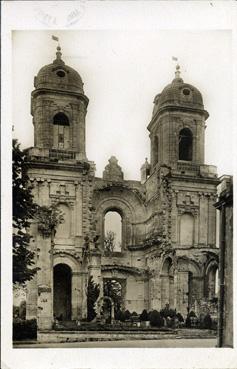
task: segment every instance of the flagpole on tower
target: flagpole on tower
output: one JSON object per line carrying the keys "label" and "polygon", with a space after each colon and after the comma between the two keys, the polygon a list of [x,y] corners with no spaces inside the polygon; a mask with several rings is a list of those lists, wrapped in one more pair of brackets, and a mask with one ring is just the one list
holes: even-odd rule
{"label": "flagpole on tower", "polygon": [[59,42],[58,43],[58,47],[60,47],[59,41],[59,37],[52,35],[52,40]]}
{"label": "flagpole on tower", "polygon": [[57,50],[56,54],[57,58],[57,60],[61,60],[62,53],[61,52],[61,48],[59,42],[59,38],[56,36],[52,35],[52,40],[53,40],[57,42],[58,42]]}
{"label": "flagpole on tower", "polygon": [[180,78],[180,66],[178,62],[178,58],[173,56],[172,55],[172,60],[176,62],[176,67],[175,76],[176,78]]}

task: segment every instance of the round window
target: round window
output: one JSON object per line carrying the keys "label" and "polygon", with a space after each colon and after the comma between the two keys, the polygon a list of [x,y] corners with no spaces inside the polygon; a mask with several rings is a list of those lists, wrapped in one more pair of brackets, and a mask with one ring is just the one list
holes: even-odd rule
{"label": "round window", "polygon": [[62,78],[65,77],[65,72],[62,70],[58,70],[56,73],[58,77]]}
{"label": "round window", "polygon": [[190,94],[190,90],[186,88],[184,88],[183,91],[182,91],[185,96],[191,95]]}

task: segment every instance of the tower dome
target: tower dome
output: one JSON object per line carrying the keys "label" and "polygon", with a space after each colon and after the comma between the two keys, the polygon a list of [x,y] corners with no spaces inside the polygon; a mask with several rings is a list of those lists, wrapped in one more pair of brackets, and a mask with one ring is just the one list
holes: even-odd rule
{"label": "tower dome", "polygon": [[34,83],[34,87],[37,89],[43,88],[59,90],[64,90],[71,91],[79,93],[84,93],[83,88],[83,83],[81,78],[78,72],[72,68],[66,65],[64,61],[61,58],[62,55],[60,46],[57,46],[56,58],[52,63],[41,68],[35,78]]}
{"label": "tower dome", "polygon": [[198,89],[190,84],[185,83],[181,77],[180,79],[180,68],[177,64],[175,75],[175,77],[172,82],[165,87],[162,92],[155,97],[154,102],[155,105],[153,111],[153,117],[158,111],[160,112],[166,109],[173,109],[178,108],[182,110],[195,110],[202,111],[207,119],[208,113],[204,109],[203,100],[202,95]]}

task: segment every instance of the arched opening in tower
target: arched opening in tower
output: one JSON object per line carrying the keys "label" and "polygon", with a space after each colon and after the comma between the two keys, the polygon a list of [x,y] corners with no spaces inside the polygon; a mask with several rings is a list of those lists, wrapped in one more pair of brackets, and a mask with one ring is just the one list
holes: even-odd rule
{"label": "arched opening in tower", "polygon": [[64,113],[60,112],[53,117],[53,144],[54,148],[59,149],[68,149],[70,145],[69,142],[69,119]]}
{"label": "arched opening in tower", "polygon": [[53,309],[54,317],[60,320],[71,320],[71,269],[68,265],[64,264],[58,264],[54,267],[53,274]]}
{"label": "arched opening in tower", "polygon": [[187,128],[183,128],[179,133],[179,160],[192,161],[193,149],[193,139],[192,132]]}
{"label": "arched opening in tower", "polygon": [[104,250],[110,252],[121,252],[122,246],[122,218],[118,211],[114,210],[113,211],[109,211],[105,214],[104,221]]}

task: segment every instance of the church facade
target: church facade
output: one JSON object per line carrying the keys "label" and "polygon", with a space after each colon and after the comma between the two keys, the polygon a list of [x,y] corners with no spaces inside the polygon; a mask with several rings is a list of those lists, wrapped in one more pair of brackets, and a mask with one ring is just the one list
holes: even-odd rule
{"label": "church facade", "polygon": [[[85,144],[85,125],[89,99],[85,96],[81,76],[63,61],[60,47],[58,47],[55,61],[41,68],[34,80],[34,90],[31,97],[31,110],[34,128],[34,146],[28,150],[28,172],[35,201],[42,206],[57,205],[63,214],[65,220],[58,227],[54,236],[41,230],[36,220],[31,223],[31,247],[35,252],[35,261],[40,270],[28,284],[27,303],[27,319],[37,318],[39,329],[51,329],[55,317],[61,316],[63,320],[80,320],[87,316],[87,286],[90,275],[100,287],[100,299],[103,298],[103,284],[110,279],[120,282],[122,293],[122,308],[140,313],[144,310],[161,309],[168,305],[185,316],[188,310],[193,309],[204,299],[210,299],[215,296],[215,281],[218,262],[218,250],[216,246],[216,211],[213,205],[216,201],[216,187],[219,182],[215,167],[204,164],[204,146],[206,121],[208,114],[204,108],[202,96],[198,89],[182,80],[178,65],[174,80],[155,97],[152,118],[148,126],[150,141],[150,163],[146,160],[141,169],[141,181],[126,180],[116,158],[110,158],[101,178],[95,177],[95,164],[87,159]],[[108,212],[116,212],[121,218],[121,244],[119,250],[109,252],[104,249],[105,233],[105,217]]]}

